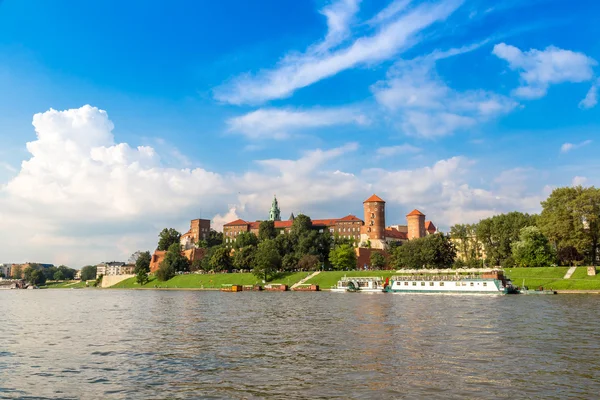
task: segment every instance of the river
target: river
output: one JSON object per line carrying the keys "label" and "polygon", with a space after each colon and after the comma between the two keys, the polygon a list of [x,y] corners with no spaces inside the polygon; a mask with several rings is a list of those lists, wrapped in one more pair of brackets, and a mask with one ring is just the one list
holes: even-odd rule
{"label": "river", "polygon": [[286,398],[357,399],[412,398],[597,398],[600,388],[600,295],[517,296],[414,295],[290,292],[286,293],[104,290],[58,290],[0,291],[0,398],[75,399]]}

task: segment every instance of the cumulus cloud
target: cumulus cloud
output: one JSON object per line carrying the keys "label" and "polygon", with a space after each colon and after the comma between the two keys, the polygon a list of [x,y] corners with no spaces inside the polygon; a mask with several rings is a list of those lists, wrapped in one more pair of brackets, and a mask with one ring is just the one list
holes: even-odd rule
{"label": "cumulus cloud", "polygon": [[516,47],[502,43],[495,45],[492,53],[498,57],[508,62],[510,68],[519,72],[523,84],[514,91],[514,95],[524,98],[531,99],[543,97],[546,93],[549,85],[565,82],[582,82],[591,80],[594,76],[593,67],[598,64],[595,60],[582,53],[558,48],[554,46],[549,46],[543,50],[532,49],[524,52]]}
{"label": "cumulus cloud", "polygon": [[399,119],[401,128],[406,134],[427,137],[432,137],[449,135],[459,130],[467,129],[500,115],[506,114],[513,110],[518,104],[510,98],[487,91],[479,90],[460,92],[452,89],[436,75],[434,61],[438,58],[457,54],[461,52],[447,52],[443,55],[439,54],[428,58],[399,62],[388,71],[386,80],[377,83],[371,87],[377,102],[383,106],[393,115]]}
{"label": "cumulus cloud", "polygon": [[586,146],[592,143],[592,140],[585,140],[585,141],[578,143],[568,143],[570,142],[565,143],[561,146],[560,151],[562,153],[566,153],[573,150]]}
{"label": "cumulus cloud", "polygon": [[[233,104],[258,104],[269,100],[289,97],[296,90],[310,85],[347,69],[362,65],[368,65],[386,60],[417,43],[418,34],[436,22],[443,20],[451,14],[462,4],[462,0],[445,0],[435,3],[425,3],[395,17],[383,18],[373,34],[359,37],[346,46],[330,51],[323,51],[323,45],[310,46],[305,53],[291,53],[284,57],[275,68],[262,71],[255,75],[243,75],[235,78],[230,82],[215,89],[214,94],[217,100]],[[345,15],[335,20],[343,22],[329,24],[329,31],[324,42],[327,49],[331,42],[337,43],[338,38],[346,36],[350,12],[339,12],[335,15]],[[354,2],[343,2],[343,10],[351,9],[347,5],[354,5]]]}
{"label": "cumulus cloud", "polygon": [[351,124],[364,125],[369,123],[368,116],[351,107],[343,108],[315,108],[306,110],[286,108],[282,109],[270,108],[262,108],[244,115],[232,118],[227,121],[230,132],[241,134],[250,139],[284,139],[289,137],[292,133],[309,129]]}
{"label": "cumulus cloud", "polygon": [[[375,192],[385,198],[390,205],[406,209],[423,208],[437,225],[444,226],[511,209],[522,209],[533,196],[525,192],[504,193],[492,189],[474,188],[469,183],[473,178],[473,161],[460,157],[454,157],[418,168],[347,170],[359,147],[355,142],[335,148],[308,151],[295,159],[269,159],[256,161],[245,173],[224,175],[202,169],[179,169],[165,167],[155,149],[116,142],[112,132],[113,126],[106,112],[89,106],[60,112],[51,110],[33,117],[37,138],[26,146],[32,156],[22,164],[16,176],[0,189],[0,218],[4,224],[0,234],[5,260],[11,262],[33,261],[63,263],[74,267],[114,259],[125,259],[137,249],[154,249],[158,232],[166,226],[186,231],[190,219],[213,215],[213,226],[219,228],[229,220],[240,218],[251,220],[266,218],[273,194],[277,194],[284,212],[304,212],[315,218],[338,217],[350,213],[361,214],[363,199]],[[402,217],[389,214],[389,221],[403,222]]]}

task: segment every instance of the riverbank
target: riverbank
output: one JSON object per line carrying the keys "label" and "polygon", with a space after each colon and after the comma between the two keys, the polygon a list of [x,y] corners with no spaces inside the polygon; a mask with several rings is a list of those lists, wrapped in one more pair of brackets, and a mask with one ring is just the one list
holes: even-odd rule
{"label": "riverbank", "polygon": [[[219,289],[224,285],[232,284],[241,285],[253,285],[262,284],[262,280],[250,273],[222,273],[218,274],[193,274],[179,275],[167,281],[159,281],[153,276],[150,277],[150,281],[144,285],[140,285],[136,282],[136,278],[129,278],[109,288],[130,289],[194,289],[198,290]],[[290,273],[281,273],[273,277],[268,283],[276,283],[285,284],[291,287],[295,283],[308,276],[311,272],[294,272]]]}
{"label": "riverbank", "polygon": [[[552,267],[550,268],[519,268],[505,269],[505,273],[516,286],[527,286],[531,289],[542,287],[558,291],[560,293],[600,293],[600,275],[592,276],[587,276],[587,267],[578,267],[569,279],[564,279],[569,267]],[[134,278],[130,278],[110,287],[114,289],[157,289],[180,290],[216,290],[227,284],[248,285],[263,284],[262,280],[250,273],[220,273],[218,274],[193,274],[179,275],[168,281],[162,282],[151,276],[149,282],[144,285],[139,285]],[[321,290],[327,290],[336,285],[338,280],[345,276],[350,277],[358,277],[373,276],[386,278],[403,273],[391,270],[380,270],[378,271],[324,271],[306,281],[305,284],[318,284]],[[311,272],[294,272],[290,273],[281,273],[266,283],[276,283],[285,284],[290,287],[308,276]],[[85,282],[70,281],[72,282],[49,282],[44,288],[66,289],[71,288],[85,288]]]}

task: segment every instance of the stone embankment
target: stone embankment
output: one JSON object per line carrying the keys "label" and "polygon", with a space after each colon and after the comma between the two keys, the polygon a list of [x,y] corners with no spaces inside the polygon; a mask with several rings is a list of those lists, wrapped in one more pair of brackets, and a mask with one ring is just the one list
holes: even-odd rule
{"label": "stone embankment", "polygon": [[118,284],[118,283],[130,278],[135,277],[135,275],[133,274],[128,274],[126,275],[107,275],[102,277],[101,287],[103,288],[107,288],[112,286]]}

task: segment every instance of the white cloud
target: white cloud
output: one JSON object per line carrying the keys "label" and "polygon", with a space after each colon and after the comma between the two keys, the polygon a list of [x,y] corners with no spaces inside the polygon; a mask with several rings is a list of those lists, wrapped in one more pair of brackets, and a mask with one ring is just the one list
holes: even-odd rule
{"label": "white cloud", "polygon": [[[286,55],[274,69],[264,70],[255,75],[243,75],[216,89],[214,94],[216,99],[233,104],[252,104],[261,103],[269,100],[289,97],[295,90],[305,87],[350,68],[384,61],[401,51],[410,47],[416,42],[416,35],[436,22],[443,20],[451,14],[462,4],[462,0],[445,0],[434,4],[424,3],[388,22],[383,22],[373,35],[360,37],[347,46],[334,51],[322,52],[315,51],[319,46],[311,46],[307,52],[300,54],[295,53]],[[336,32],[344,31],[336,28]]]}
{"label": "white cloud", "polygon": [[[480,174],[470,159],[454,157],[421,168],[345,170],[357,156],[358,144],[352,143],[336,148],[307,151],[296,159],[270,159],[258,161],[244,173],[225,176],[202,169],[180,169],[164,167],[156,151],[149,147],[134,147],[124,143],[116,143],[112,133],[113,126],[105,112],[89,106],[60,112],[52,110],[34,116],[37,139],[26,145],[32,157],[23,163],[17,175],[0,189],[0,219],[4,223],[0,234],[5,262],[32,261],[62,263],[75,267],[111,259],[125,259],[136,249],[154,249],[158,232],[166,226],[186,231],[190,219],[214,215],[213,224],[217,228],[227,221],[238,218],[253,220],[266,217],[273,194],[277,194],[284,213],[305,212],[314,218],[337,217],[350,213],[362,214],[362,200],[374,192],[380,194],[391,206],[405,209],[422,208],[436,224],[442,227],[503,211],[527,208],[534,204],[535,195],[523,190],[532,190],[530,184],[516,192],[472,187],[469,183]],[[389,213],[388,222],[404,223],[403,216]]]}
{"label": "white cloud", "polygon": [[598,79],[590,88],[585,97],[579,104],[580,109],[589,109],[595,107],[598,101],[597,98],[598,87],[600,84],[600,79]]}
{"label": "white cloud", "polygon": [[580,176],[577,176],[573,177],[571,185],[574,186],[582,186],[589,180],[585,177]]}
{"label": "white cloud", "polygon": [[550,84],[556,84],[564,82],[583,82],[593,79],[593,67],[597,65],[596,61],[582,53],[561,49],[554,46],[549,46],[543,50],[532,49],[524,52],[516,47],[502,43],[495,45],[492,53],[498,57],[508,62],[511,69],[520,71],[520,76],[524,84],[513,91],[516,96],[529,99],[541,98],[545,95]]}
{"label": "white cloud", "polygon": [[328,32],[323,42],[315,46],[313,50],[318,53],[326,51],[336,46],[349,37],[350,33],[350,25],[354,19],[355,15],[358,11],[361,0],[336,0],[320,11],[327,19]]}
{"label": "white cloud", "polygon": [[344,108],[315,108],[306,110],[286,108],[285,109],[263,108],[244,115],[232,118],[227,121],[230,132],[239,133],[250,139],[286,139],[292,133],[304,130],[339,125],[353,124],[364,125],[369,123],[369,119],[359,111],[351,107]]}
{"label": "white cloud", "polygon": [[592,140],[586,140],[584,141],[579,143],[573,144],[575,143],[565,143],[561,146],[560,151],[562,153],[566,153],[572,150],[574,150],[588,145],[592,143]]}
{"label": "white cloud", "polygon": [[418,153],[422,151],[422,149],[408,144],[404,144],[400,145],[381,147],[376,150],[376,154],[381,158],[404,154],[413,154]]}
{"label": "white cloud", "polygon": [[507,97],[481,90],[461,92],[456,91],[447,86],[437,75],[434,70],[434,61],[442,57],[458,54],[461,52],[447,52],[436,54],[431,57],[398,63],[388,71],[387,80],[376,83],[371,89],[378,103],[384,106],[390,113],[398,118],[400,127],[406,134],[427,137],[445,136],[460,130],[470,128],[497,116],[509,113],[517,106],[516,102]]}

